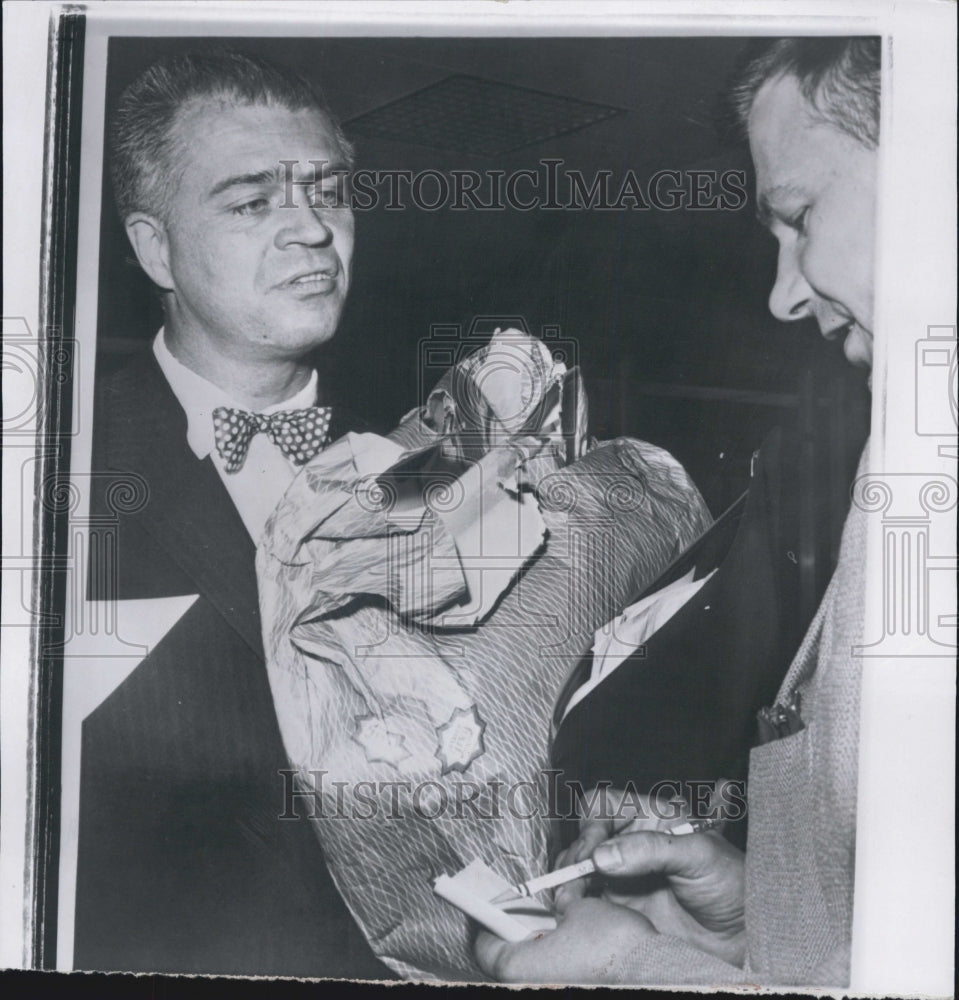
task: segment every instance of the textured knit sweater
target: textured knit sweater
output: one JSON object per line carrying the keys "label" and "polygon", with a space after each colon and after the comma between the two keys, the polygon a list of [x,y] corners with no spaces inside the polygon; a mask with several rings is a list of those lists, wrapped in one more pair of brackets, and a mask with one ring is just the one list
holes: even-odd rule
{"label": "textured knit sweater", "polygon": [[[614,982],[631,984],[848,986],[853,895],[861,661],[852,651],[860,643],[864,608],[866,513],[853,504],[844,528],[837,568],[814,620],[784,680],[777,702],[785,705],[799,691],[805,727],[797,733],[754,748],[750,758],[748,793],[750,816],[746,863],[746,957],[743,969],[710,956],[675,937],[660,935],[645,941],[625,957],[614,972]],[[865,473],[868,447],[863,453],[857,475]]]}

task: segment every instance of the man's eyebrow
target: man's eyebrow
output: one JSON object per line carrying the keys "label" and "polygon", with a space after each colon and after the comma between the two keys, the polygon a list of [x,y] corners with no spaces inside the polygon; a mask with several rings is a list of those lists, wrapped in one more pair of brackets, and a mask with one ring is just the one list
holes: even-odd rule
{"label": "man's eyebrow", "polygon": [[765,198],[763,197],[758,199],[756,211],[756,219],[764,228],[769,228],[771,223],[771,212]]}
{"label": "man's eyebrow", "polygon": [[759,222],[768,228],[775,213],[771,203],[782,197],[794,196],[802,193],[800,189],[795,183],[785,182],[776,185],[762,192],[758,198],[756,216]]}
{"label": "man's eyebrow", "polygon": [[254,172],[232,176],[218,182],[210,191],[208,197],[213,198],[233,187],[271,183],[276,183],[282,180],[282,169],[278,166]]}
{"label": "man's eyebrow", "polygon": [[[277,166],[249,173],[231,176],[215,184],[207,196],[211,199],[234,187],[272,183],[276,184],[287,183],[287,171],[292,161],[280,161]],[[305,161],[312,166],[312,173],[308,178],[301,177],[291,182],[297,186],[314,184],[330,176],[348,172],[349,168],[345,162],[338,158],[332,161],[320,159]]]}

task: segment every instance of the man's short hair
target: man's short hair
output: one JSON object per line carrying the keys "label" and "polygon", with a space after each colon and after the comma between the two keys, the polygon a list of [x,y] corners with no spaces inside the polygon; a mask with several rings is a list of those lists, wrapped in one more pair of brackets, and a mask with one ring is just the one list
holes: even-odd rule
{"label": "man's short hair", "polygon": [[739,127],[745,134],[754,101],[760,89],[768,82],[787,76],[795,76],[803,96],[821,120],[837,128],[871,149],[878,145],[880,122],[880,96],[881,40],[877,37],[805,37],[762,40],[748,47],[730,90],[731,105]]}
{"label": "man's short hair", "polygon": [[257,57],[226,49],[184,53],[166,57],[154,63],[123,92],[112,120],[109,136],[111,174],[116,203],[122,220],[137,210],[165,220],[172,194],[179,182],[178,154],[175,129],[180,111],[192,100],[207,98],[226,101],[238,105],[260,105],[280,107],[290,111],[314,110],[326,118],[348,166],[352,165],[353,149],[343,134],[339,123],[319,93],[302,77]]}

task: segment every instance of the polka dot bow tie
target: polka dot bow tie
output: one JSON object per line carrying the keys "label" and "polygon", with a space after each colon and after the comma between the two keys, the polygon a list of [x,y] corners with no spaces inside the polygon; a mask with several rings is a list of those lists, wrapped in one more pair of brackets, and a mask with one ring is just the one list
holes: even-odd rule
{"label": "polka dot bow tie", "polygon": [[258,433],[266,433],[280,451],[297,465],[304,464],[323,448],[328,441],[331,407],[313,407],[264,415],[226,407],[218,407],[212,411],[216,450],[224,460],[227,473],[236,473],[244,464],[252,438]]}

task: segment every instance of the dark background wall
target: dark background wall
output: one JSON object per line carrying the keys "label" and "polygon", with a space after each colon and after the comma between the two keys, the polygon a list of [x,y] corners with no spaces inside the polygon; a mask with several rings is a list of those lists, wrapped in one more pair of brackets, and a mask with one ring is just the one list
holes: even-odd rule
{"label": "dark background wall", "polygon": [[[589,392],[592,429],[600,438],[626,433],[668,447],[688,468],[715,514],[746,488],[749,456],[776,422],[801,428],[809,444],[804,461],[816,486],[816,532],[808,555],[820,580],[830,571],[856,458],[868,429],[868,398],[862,373],[850,370],[837,347],[821,341],[813,322],[790,326],[774,321],[765,305],[775,272],[775,241],[758,226],[751,190],[739,211],[656,210],[524,211],[374,210],[357,212],[353,286],[338,335],[317,360],[332,395],[385,430],[417,402],[423,381],[421,344],[436,323],[468,327],[477,316],[523,317],[534,334],[548,324],[577,345]],[[748,150],[715,128],[717,99],[745,40],[743,38],[544,38],[232,39],[229,44],[281,62],[318,84],[357,145],[358,166],[374,169],[516,171],[554,157],[589,177],[607,169],[619,179],[630,167],[641,180],[660,169],[750,169]],[[610,106],[621,112],[584,128],[503,153],[436,148],[368,128],[369,113],[455,74]],[[98,375],[110,370],[147,343],[162,321],[158,303],[134,262],[113,207],[109,180],[105,178],[101,246]],[[182,39],[112,39],[108,65],[107,115],[125,86],[158,55],[211,41]]]}

